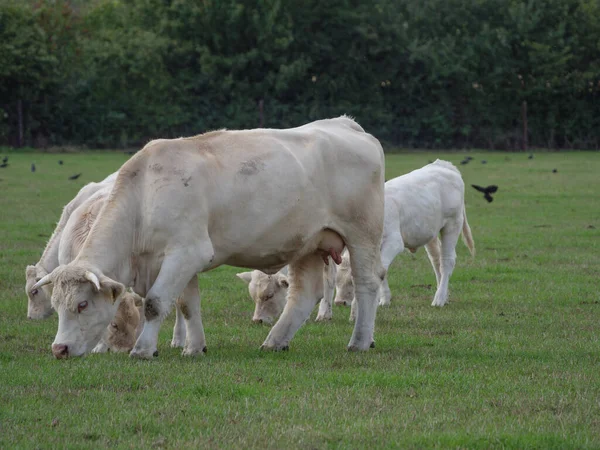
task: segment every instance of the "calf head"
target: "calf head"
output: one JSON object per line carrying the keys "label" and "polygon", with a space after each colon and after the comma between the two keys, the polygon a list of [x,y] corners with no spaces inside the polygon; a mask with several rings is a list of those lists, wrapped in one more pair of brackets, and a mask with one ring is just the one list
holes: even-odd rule
{"label": "calf head", "polygon": [[355,294],[350,262],[348,251],[342,255],[342,262],[337,271],[336,282],[336,294],[334,302],[337,305],[344,305],[349,306],[352,302]]}
{"label": "calf head", "polygon": [[277,317],[282,313],[286,303],[287,290],[289,286],[288,281],[286,276],[280,273],[272,275],[268,275],[258,270],[250,272],[237,273],[237,276],[248,284],[249,293],[255,303],[255,311],[252,319],[254,323],[261,323],[272,324]]}
{"label": "calf head", "polygon": [[126,292],[123,296],[117,310],[116,314],[110,323],[107,329],[107,344],[111,351],[118,352],[129,352],[133,348],[139,334],[141,321],[141,309],[143,305],[143,301],[140,296],[132,292]]}
{"label": "calf head", "polygon": [[26,269],[26,292],[28,299],[28,306],[27,317],[30,319],[44,319],[48,317],[52,314],[51,298],[52,290],[48,285],[33,289],[34,285],[40,281],[47,273],[45,269],[38,265],[28,265]]}
{"label": "calf head", "polygon": [[69,264],[60,266],[37,282],[31,289],[38,289],[45,285],[52,284],[52,292],[51,301],[53,308],[57,311],[59,320],[58,332],[52,345],[52,352],[56,358],[65,358],[69,356],[81,356],[91,351],[98,342],[106,328],[114,317],[125,290],[125,286],[89,268]]}

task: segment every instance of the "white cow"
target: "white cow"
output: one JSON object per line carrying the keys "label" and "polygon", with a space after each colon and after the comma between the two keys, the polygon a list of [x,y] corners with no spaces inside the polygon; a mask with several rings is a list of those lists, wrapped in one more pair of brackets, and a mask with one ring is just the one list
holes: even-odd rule
{"label": "white cow", "polygon": [[[238,273],[237,276],[248,284],[249,293],[255,303],[255,307],[252,322],[271,324],[282,312],[285,306],[288,288],[287,267],[273,275],[269,275],[259,270]],[[318,314],[315,320],[320,321],[330,320],[332,316],[332,308],[335,286],[336,266],[333,260],[329,260],[323,269],[322,282],[315,285],[314,297],[321,300]]]}
{"label": "white cow", "polygon": [[200,313],[197,274],[226,264],[274,273],[289,263],[289,286],[287,303],[281,316],[268,335],[261,348],[277,350],[287,349],[291,339],[310,313],[315,303],[315,285],[322,281],[323,256],[329,254],[339,263],[344,245],[350,250],[358,312],[348,350],[367,350],[373,341],[377,290],[386,273],[381,265],[380,244],[383,230],[384,202],[384,155],[380,143],[350,118],[340,117],[285,130],[265,129],[211,132],[196,137],[153,141],[123,165],[113,189],[81,250],[71,263],[60,266],[32,287],[36,289],[53,282],[52,303],[59,316],[59,327],[52,349],[56,357],[84,355],[92,349],[113,317],[127,284],[144,297],[146,324],[131,353],[131,357],[150,358],[157,353],[158,334],[161,323],[178,297],[188,330],[183,355],[194,355],[205,351],[205,338]]}
{"label": "white cow", "polygon": [[117,177],[118,172],[114,172],[102,181],[97,183],[93,182],[88,184],[81,188],[77,195],[64,208],[58,223],[38,263],[26,266],[26,284],[25,288],[28,298],[28,308],[27,317],[30,319],[43,319],[48,317],[52,314],[51,297],[51,290],[49,286],[33,289],[34,285],[45,276],[54,270],[59,264],[58,253],[59,255],[59,246],[63,230],[72,212],[86,200],[96,192],[107,186],[112,186]]}
{"label": "white cow", "polygon": [[[81,249],[109,195],[114,183],[111,183],[97,191],[75,209],[71,214],[64,227],[60,238],[58,254],[59,264],[64,265],[73,261]],[[93,351],[97,353],[109,350],[116,351],[130,351],[142,328],[137,325],[143,325],[143,321],[133,311],[132,303],[138,303],[142,301],[138,295],[132,292],[125,294],[125,298],[120,304],[115,318],[108,327],[103,338]],[[173,334],[172,347],[183,347],[185,342],[186,330],[180,309],[176,307],[176,319]]]}
{"label": "white cow", "polygon": [[[471,253],[475,253],[474,242],[467,219],[464,201],[464,184],[459,170],[449,162],[438,159],[434,162],[407,174],[385,182],[385,210],[384,231],[381,247],[382,264],[387,271],[394,258],[407,247],[413,253],[420,247],[425,247],[436,276],[437,290],[431,306],[443,306],[448,300],[448,284],[454,268],[456,256],[455,249],[460,234]],[[353,280],[349,255],[343,254],[336,281],[336,304],[350,304],[353,300]],[[386,275],[380,291],[379,305],[386,305],[390,304],[391,294]],[[354,316],[354,310],[351,314],[351,321]]]}

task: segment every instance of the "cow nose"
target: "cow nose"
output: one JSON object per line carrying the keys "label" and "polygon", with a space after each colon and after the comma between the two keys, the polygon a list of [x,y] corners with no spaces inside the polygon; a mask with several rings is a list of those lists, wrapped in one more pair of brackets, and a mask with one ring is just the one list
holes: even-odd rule
{"label": "cow nose", "polygon": [[52,347],[52,352],[54,356],[58,359],[67,358],[68,356],[68,346],[63,344],[53,344]]}
{"label": "cow nose", "polygon": [[263,322],[263,320],[258,318],[254,318],[253,321],[256,324],[262,324]]}

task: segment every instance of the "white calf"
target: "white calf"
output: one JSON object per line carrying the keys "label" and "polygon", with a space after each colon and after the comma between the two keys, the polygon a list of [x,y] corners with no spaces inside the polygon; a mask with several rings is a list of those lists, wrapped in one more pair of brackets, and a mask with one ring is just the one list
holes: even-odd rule
{"label": "white calf", "polygon": [[[447,161],[437,160],[427,166],[386,182],[385,187],[385,210],[384,231],[381,247],[382,266],[387,270],[396,256],[406,248],[413,252],[424,245],[436,275],[437,290],[431,306],[443,306],[448,300],[448,284],[454,268],[456,256],[455,249],[458,238],[461,234],[471,254],[475,253],[474,243],[467,219],[464,202],[464,184],[460,173],[456,167]],[[336,284],[337,291],[335,304],[350,304],[353,299],[353,290],[349,256],[346,252],[342,257],[342,263],[339,269]],[[391,293],[386,275],[380,290],[379,305],[386,305],[390,303]]]}

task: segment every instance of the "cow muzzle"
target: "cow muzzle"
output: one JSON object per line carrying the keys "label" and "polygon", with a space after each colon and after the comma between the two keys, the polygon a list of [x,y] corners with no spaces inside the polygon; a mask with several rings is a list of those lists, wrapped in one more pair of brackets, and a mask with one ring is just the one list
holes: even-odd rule
{"label": "cow muzzle", "polygon": [[68,358],[69,354],[68,346],[64,344],[52,344],[52,352],[54,356],[58,359],[64,359]]}

